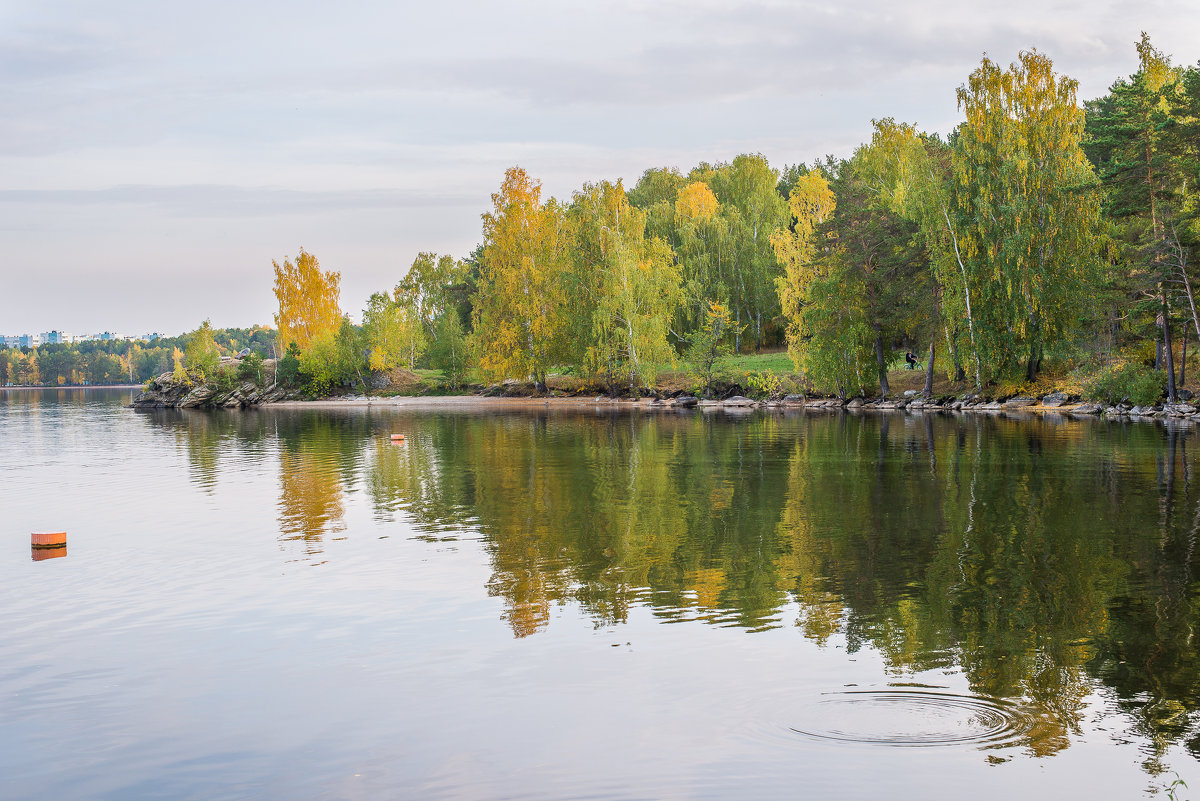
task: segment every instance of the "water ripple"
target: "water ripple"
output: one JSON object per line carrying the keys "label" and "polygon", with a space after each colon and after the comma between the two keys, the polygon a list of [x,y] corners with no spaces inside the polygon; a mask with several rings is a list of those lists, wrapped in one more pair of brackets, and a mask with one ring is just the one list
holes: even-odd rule
{"label": "water ripple", "polygon": [[809,719],[791,730],[811,738],[861,744],[900,747],[920,747],[966,745],[994,747],[1019,742],[1031,727],[1031,720],[1012,703],[997,699],[968,695],[893,688],[886,690],[847,691],[828,694],[809,708],[803,716]]}

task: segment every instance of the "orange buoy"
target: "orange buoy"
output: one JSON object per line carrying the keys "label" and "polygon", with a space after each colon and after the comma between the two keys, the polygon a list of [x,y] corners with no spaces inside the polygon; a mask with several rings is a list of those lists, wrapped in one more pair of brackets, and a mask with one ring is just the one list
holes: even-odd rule
{"label": "orange buoy", "polygon": [[391,434],[391,441],[396,442],[405,442],[405,434]]}
{"label": "orange buoy", "polygon": [[66,548],[66,532],[33,532],[31,535],[31,542],[32,548],[36,550]]}
{"label": "orange buoy", "polygon": [[67,548],[64,546],[52,548],[33,548],[32,553],[32,561],[40,561],[63,557],[67,556]]}

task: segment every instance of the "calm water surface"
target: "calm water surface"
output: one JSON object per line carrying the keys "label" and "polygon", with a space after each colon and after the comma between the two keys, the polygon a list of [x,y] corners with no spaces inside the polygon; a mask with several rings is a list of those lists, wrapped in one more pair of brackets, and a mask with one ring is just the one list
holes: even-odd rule
{"label": "calm water surface", "polygon": [[[1200,797],[1200,471],[1200,431],[1162,425],[959,417],[674,414],[658,416],[582,410],[503,414],[338,410],[132,413],[127,391],[0,391],[0,797],[16,799],[665,799],[750,798],[1033,799],[1162,797],[1177,775],[1192,784],[1176,797]],[[34,562],[29,531],[68,530],[66,555]]]}

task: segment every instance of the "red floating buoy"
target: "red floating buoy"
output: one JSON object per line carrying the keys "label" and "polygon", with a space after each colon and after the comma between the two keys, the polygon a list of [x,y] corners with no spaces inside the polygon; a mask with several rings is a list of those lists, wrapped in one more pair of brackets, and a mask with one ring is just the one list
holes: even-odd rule
{"label": "red floating buoy", "polygon": [[33,532],[31,535],[31,542],[32,548],[36,550],[66,548],[66,532]]}
{"label": "red floating buoy", "polygon": [[402,443],[406,441],[405,434],[391,434],[391,441],[397,443]]}

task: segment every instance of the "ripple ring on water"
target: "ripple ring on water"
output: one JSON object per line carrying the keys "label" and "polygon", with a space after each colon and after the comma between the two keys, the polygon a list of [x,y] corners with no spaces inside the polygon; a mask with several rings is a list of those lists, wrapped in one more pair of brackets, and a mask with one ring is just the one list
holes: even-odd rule
{"label": "ripple ring on water", "polygon": [[823,724],[792,728],[792,731],[812,738],[862,744],[901,747],[919,747],[960,745],[997,746],[1017,741],[1030,729],[1030,721],[1012,703],[976,696],[892,689],[877,691],[852,691],[829,694],[811,707],[811,714]]}

